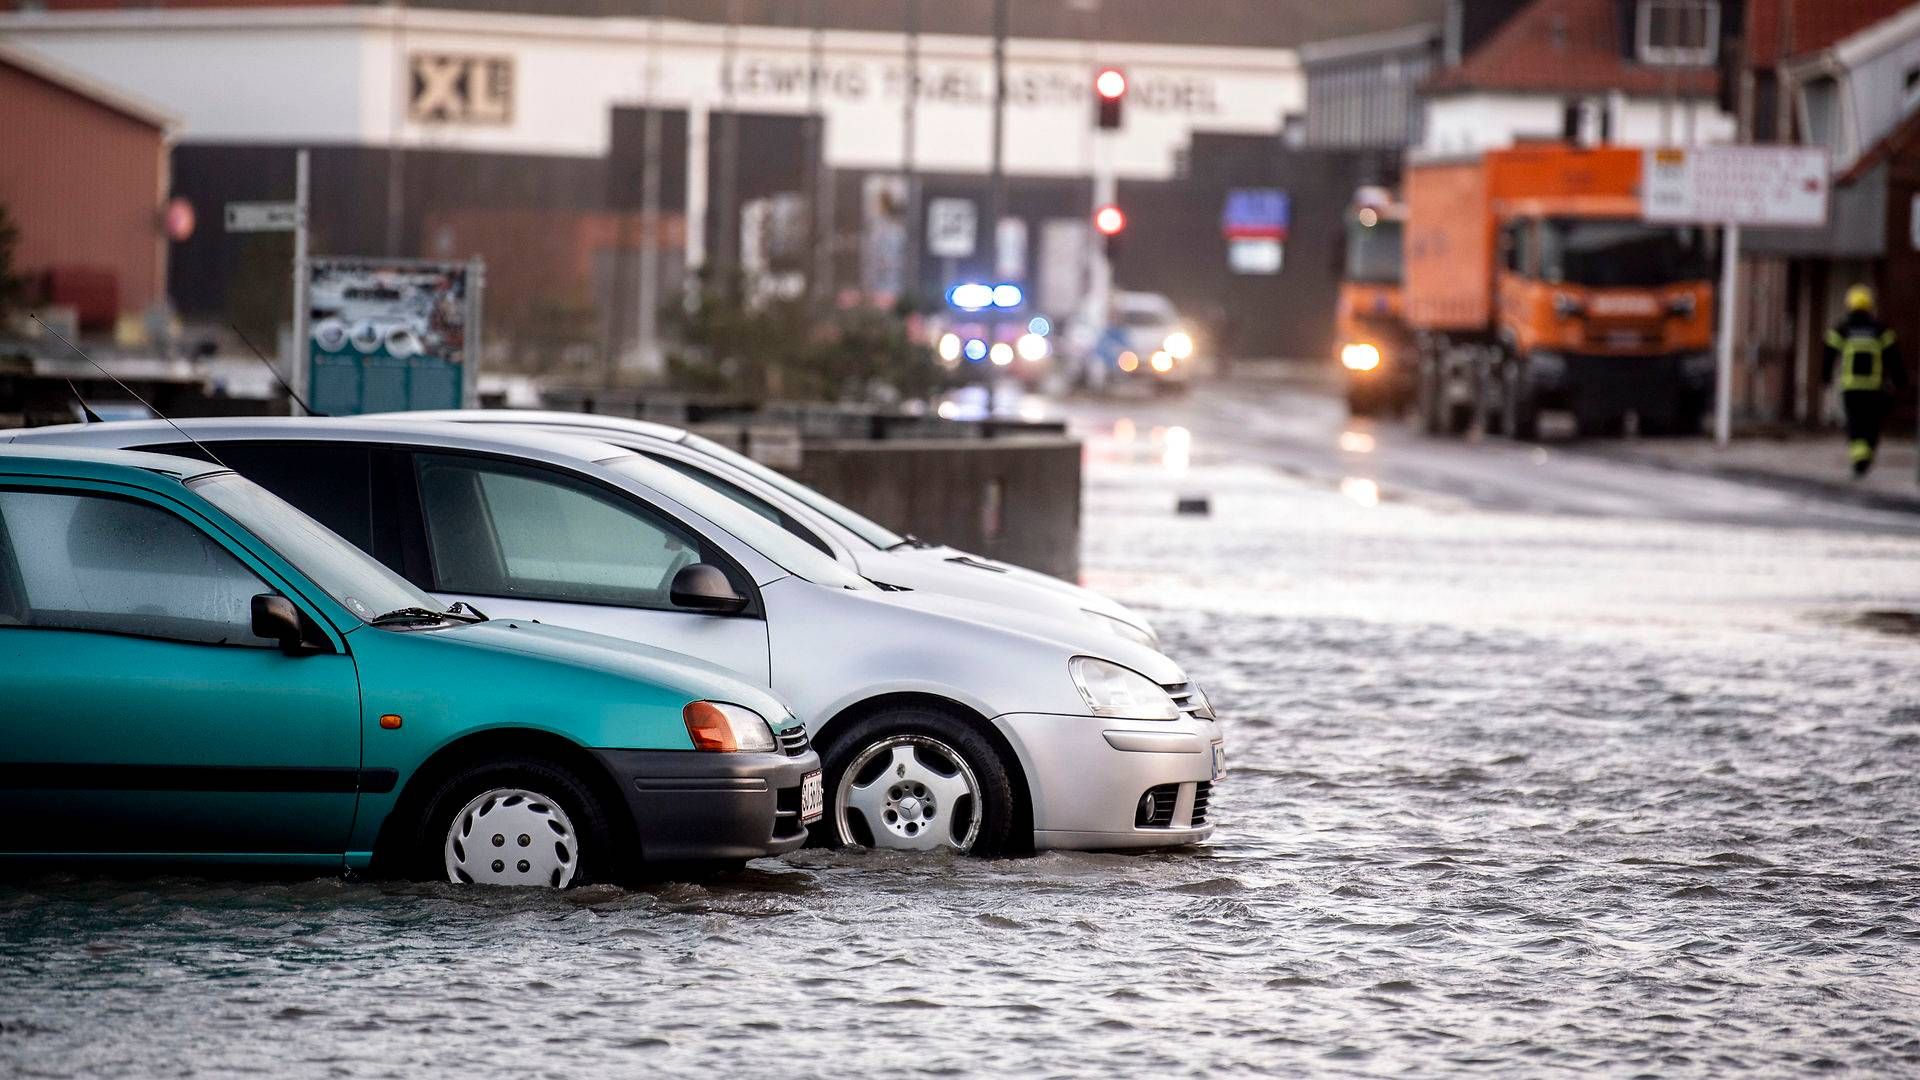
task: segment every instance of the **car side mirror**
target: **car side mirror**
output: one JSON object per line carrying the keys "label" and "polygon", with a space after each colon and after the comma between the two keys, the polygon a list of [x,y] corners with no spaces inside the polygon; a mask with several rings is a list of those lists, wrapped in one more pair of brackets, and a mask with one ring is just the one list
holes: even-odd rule
{"label": "car side mirror", "polygon": [[673,605],[691,610],[721,614],[733,614],[744,610],[748,603],[747,598],[739,594],[723,571],[709,564],[697,563],[683,567],[675,574],[670,587],[670,600]]}
{"label": "car side mirror", "polygon": [[313,652],[330,651],[318,631],[290,599],[276,594],[267,593],[254,596],[251,601],[251,632],[257,637],[276,642],[282,651],[290,656]]}

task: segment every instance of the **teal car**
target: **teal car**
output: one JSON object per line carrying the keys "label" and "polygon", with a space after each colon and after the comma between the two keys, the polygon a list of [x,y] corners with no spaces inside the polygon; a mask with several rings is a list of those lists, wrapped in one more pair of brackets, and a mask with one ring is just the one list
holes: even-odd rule
{"label": "teal car", "polygon": [[0,858],[264,863],[377,871],[452,882],[555,886],[624,879],[646,863],[733,862],[798,848],[821,810],[820,767],[799,720],[771,693],[682,655],[524,620],[490,619],[462,604],[448,608],[256,484],[220,467],[183,459],[117,450],[0,450],[0,821]]}

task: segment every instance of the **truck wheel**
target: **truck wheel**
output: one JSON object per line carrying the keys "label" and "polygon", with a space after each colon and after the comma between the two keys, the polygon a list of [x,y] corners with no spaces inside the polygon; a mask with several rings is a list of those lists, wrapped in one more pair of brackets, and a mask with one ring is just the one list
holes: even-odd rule
{"label": "truck wheel", "polygon": [[1433,364],[1423,362],[1417,379],[1414,408],[1417,425],[1422,434],[1437,435],[1444,433],[1440,387],[1440,377]]}
{"label": "truck wheel", "polygon": [[929,707],[910,705],[885,709],[864,718],[836,736],[824,755],[828,815],[821,825],[829,844],[926,851],[944,848],[977,855],[995,855],[1007,849],[1014,812],[1013,790],[1007,767],[992,744],[974,728],[949,713]]}
{"label": "truck wheel", "polygon": [[1522,362],[1507,365],[1504,376],[1503,411],[1502,425],[1504,432],[1509,438],[1520,441],[1535,441],[1538,437],[1539,410],[1530,375]]}
{"label": "truck wheel", "polygon": [[612,823],[588,785],[567,767],[537,759],[487,761],[467,766],[444,780],[428,798],[411,840],[410,876],[421,879],[462,883],[564,888],[605,880],[615,862]]}

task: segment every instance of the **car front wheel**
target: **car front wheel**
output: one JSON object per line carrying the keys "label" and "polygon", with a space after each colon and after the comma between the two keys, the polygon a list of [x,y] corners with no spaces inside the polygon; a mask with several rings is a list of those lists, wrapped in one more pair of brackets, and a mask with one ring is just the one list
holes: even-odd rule
{"label": "car front wheel", "polygon": [[998,854],[1007,847],[1014,811],[1012,783],[1000,754],[980,732],[952,715],[930,708],[906,707],[882,711],[861,720],[833,741],[825,756],[826,785],[832,799],[826,826],[830,841],[843,845],[924,851],[944,848],[979,855]]}
{"label": "car front wheel", "polygon": [[612,859],[611,824],[588,785],[569,769],[550,762],[531,760],[515,762],[489,762],[468,766],[445,780],[428,800],[414,841],[414,877],[455,883],[563,888],[605,880]]}

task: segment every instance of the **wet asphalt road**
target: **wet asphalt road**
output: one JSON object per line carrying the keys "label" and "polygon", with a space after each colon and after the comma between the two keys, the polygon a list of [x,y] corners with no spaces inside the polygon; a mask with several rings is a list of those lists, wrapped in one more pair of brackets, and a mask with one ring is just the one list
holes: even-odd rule
{"label": "wet asphalt road", "polygon": [[[1071,405],[1088,445],[1086,580],[1142,607],[1227,716],[1232,771],[1214,798],[1221,833],[1200,850],[1141,855],[1058,854],[997,862],[809,852],[719,881],[557,895],[333,882],[45,879],[0,889],[0,1074],[13,1075],[731,1075],[1800,1075],[1829,1070],[1908,1076],[1920,1068],[1920,646],[1906,613],[1920,611],[1920,530],[1905,518],[1549,450],[1431,445],[1397,430],[1349,427],[1326,398],[1201,392],[1190,399]],[[1206,517],[1172,513],[1181,494],[1207,496]]]}

